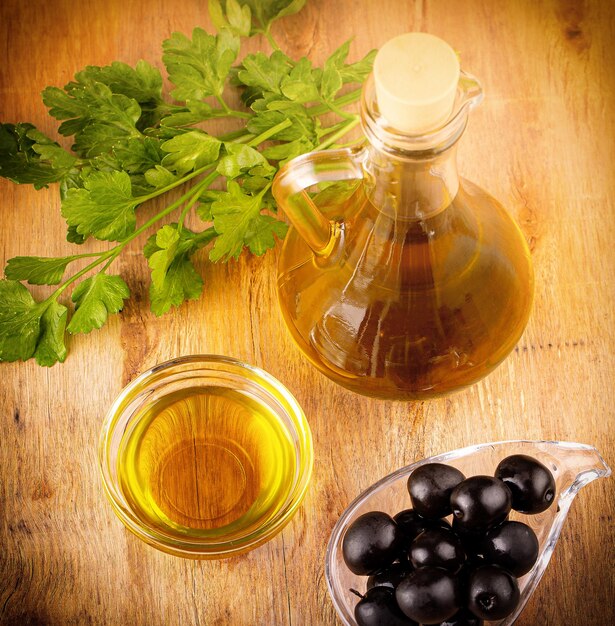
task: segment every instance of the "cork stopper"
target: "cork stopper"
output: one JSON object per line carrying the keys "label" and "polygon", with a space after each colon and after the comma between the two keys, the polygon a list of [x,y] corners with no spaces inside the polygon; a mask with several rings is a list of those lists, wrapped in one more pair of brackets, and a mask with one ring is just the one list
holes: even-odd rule
{"label": "cork stopper", "polygon": [[425,33],[414,32],[398,36],[388,41],[379,51],[376,57],[373,70],[377,102],[381,114],[393,128],[403,133],[414,134],[424,133],[439,127],[446,121],[452,111],[459,79],[460,67],[457,55],[451,46],[441,39],[433,35]]}

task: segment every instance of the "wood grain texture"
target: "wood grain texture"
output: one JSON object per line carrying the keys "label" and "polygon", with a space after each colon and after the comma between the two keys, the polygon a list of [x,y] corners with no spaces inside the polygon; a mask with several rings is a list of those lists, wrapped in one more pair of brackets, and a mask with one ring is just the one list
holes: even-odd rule
{"label": "wood grain texture", "polygon": [[[277,24],[275,35],[292,56],[307,55],[317,63],[351,35],[353,59],[405,30],[425,30],[441,36],[461,52],[464,67],[482,79],[487,97],[473,115],[459,151],[460,173],[490,191],[517,217],[531,245],[536,269],[536,297],[532,319],[516,350],[489,378],[461,393],[441,400],[406,404],[365,399],[337,387],[310,366],[293,345],[279,314],[275,291],[276,253],[213,267],[201,256],[197,264],[207,283],[202,297],[161,318],[154,317],[147,304],[147,267],[136,241],[117,265],[136,297],[103,330],[72,338],[67,362],[47,370],[29,363],[0,364],[0,625],[334,625],[337,621],[326,591],[323,569],[325,545],[334,522],[351,499],[382,475],[425,456],[483,441],[522,438],[554,438],[595,444],[611,465],[615,462],[615,324],[612,305],[615,298],[615,79],[615,12],[612,2],[458,0],[310,0],[302,13]],[[105,500],[95,460],[102,417],[121,388],[141,370],[177,355],[206,352],[228,354],[266,369],[292,390],[307,413],[314,435],[316,455],[313,483],[303,507],[290,525],[269,544],[245,556],[221,562],[193,562],[170,557],[149,548],[124,530]],[[144,59],[160,65],[160,42],[174,31],[189,32],[195,25],[210,26],[204,0],[20,1],[0,2],[0,120],[31,122],[55,137],[56,127],[38,96],[45,85],[64,85],[83,65]],[[590,484],[575,502],[552,561],[536,593],[518,622],[519,626],[604,626],[615,622],[613,479]],[[0,180],[0,262],[19,254],[60,255],[69,253],[56,189],[37,191]],[[266,42],[255,38],[246,48],[268,50]]]}

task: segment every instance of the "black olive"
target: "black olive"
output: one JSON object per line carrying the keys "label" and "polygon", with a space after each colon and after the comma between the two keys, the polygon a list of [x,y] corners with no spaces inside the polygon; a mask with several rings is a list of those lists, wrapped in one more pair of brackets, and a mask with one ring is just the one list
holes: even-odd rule
{"label": "black olive", "polygon": [[438,463],[429,463],[419,467],[409,476],[407,486],[414,510],[422,516],[431,519],[436,519],[445,517],[451,513],[450,498],[452,490],[466,477],[458,470],[450,466]]}
{"label": "black olive", "polygon": [[456,523],[463,529],[476,531],[485,530],[504,521],[510,512],[512,499],[510,491],[504,483],[496,478],[488,476],[474,476],[463,481],[453,490],[450,500]]}
{"label": "black olive", "polygon": [[556,493],[556,487],[554,477],[548,468],[532,457],[525,455],[512,455],[502,460],[496,469],[495,476],[506,484],[512,493],[512,508],[520,512],[528,514],[535,514],[545,511],[553,503]]}
{"label": "black olive", "polygon": [[352,572],[359,575],[368,575],[376,572],[390,565],[395,559],[404,543],[404,536],[394,520],[388,514],[378,511],[372,511],[362,515],[353,522],[347,530],[342,543],[342,551],[345,563]]}
{"label": "black olive", "polygon": [[511,614],[518,605],[520,594],[516,578],[509,572],[495,565],[485,565],[477,569],[470,575],[468,593],[468,607],[472,613],[485,620],[500,620]]}
{"label": "black olive", "polygon": [[507,521],[501,525],[488,531],[483,542],[483,555],[486,562],[501,566],[519,578],[530,571],[537,559],[539,550],[539,542],[533,530],[525,524],[517,521]]}

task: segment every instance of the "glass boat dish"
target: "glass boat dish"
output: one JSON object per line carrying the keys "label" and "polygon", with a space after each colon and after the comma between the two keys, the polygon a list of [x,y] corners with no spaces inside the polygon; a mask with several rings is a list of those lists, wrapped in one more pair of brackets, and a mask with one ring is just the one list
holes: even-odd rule
{"label": "glass boat dish", "polygon": [[405,508],[411,508],[406,485],[409,475],[419,466],[432,462],[444,463],[457,468],[468,477],[480,474],[492,475],[500,461],[509,455],[522,454],[534,457],[550,469],[555,479],[557,491],[556,500],[545,512],[535,515],[525,515],[512,511],[509,517],[528,524],[535,532],[539,541],[539,555],[536,563],[530,572],[518,579],[521,595],[517,608],[509,617],[496,622],[489,622],[490,626],[511,626],[521,613],[544,573],[551,557],[573,500],[581,488],[598,478],[608,477],[612,471],[594,447],[578,443],[547,441],[517,441],[488,443],[456,450],[428,458],[404,467],[381,479],[356,498],[345,510],[333,529],[327,550],[325,569],[327,584],[333,603],[342,623],[346,626],[356,626],[353,610],[359,599],[349,589],[355,589],[364,594],[367,577],[354,575],[345,565],[342,554],[342,543],[347,528],[361,515],[369,511],[380,510],[393,515]]}

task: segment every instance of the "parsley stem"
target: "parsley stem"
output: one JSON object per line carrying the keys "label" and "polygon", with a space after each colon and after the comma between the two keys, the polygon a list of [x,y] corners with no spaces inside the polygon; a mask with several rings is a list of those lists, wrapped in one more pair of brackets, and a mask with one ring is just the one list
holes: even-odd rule
{"label": "parsley stem", "polygon": [[115,247],[103,253],[97,260],[96,260],[83,268],[57,288],[45,301],[46,302],[55,301],[66,288],[85,274],[113,255]]}
{"label": "parsley stem", "polygon": [[342,121],[328,127],[322,128],[320,132],[320,136],[323,137],[328,135],[339,130],[340,129],[345,127],[347,123],[347,120],[342,120]]}
{"label": "parsley stem", "polygon": [[243,119],[251,119],[253,115],[247,112],[246,112],[233,109],[228,109],[230,110],[226,111],[226,116],[231,117],[233,117]]}
{"label": "parsley stem", "polygon": [[154,224],[167,215],[171,213],[185,202],[194,194],[198,191],[199,194],[206,187],[210,185],[219,174],[216,172],[211,172],[210,175],[200,181],[174,202],[159,213],[154,216],[134,232],[117,245],[122,247],[150,228]]}
{"label": "parsley stem", "polygon": [[209,187],[219,175],[217,171],[214,171],[201,181],[193,188],[194,192],[189,198],[186,203],[186,205],[179,216],[177,229],[180,233],[183,228],[183,223],[187,214],[198,200],[203,188]]}
{"label": "parsley stem", "polygon": [[236,117],[245,119],[249,119],[253,116],[249,113],[232,109],[228,105],[222,96],[223,95],[217,95],[216,98],[220,104],[223,110],[225,116]]}
{"label": "parsley stem", "polygon": [[162,116],[170,115],[170,114],[178,112],[184,112],[188,111],[187,107],[180,105],[173,104],[165,102],[160,102],[156,104],[155,109],[162,114]]}
{"label": "parsley stem", "polygon": [[98,273],[106,272],[105,271],[114,261],[120,253],[122,251],[123,247],[119,247],[115,246],[112,250],[114,250],[113,254],[111,255],[105,264]]}
{"label": "parsley stem", "polygon": [[253,135],[246,133],[245,129],[237,129],[239,130],[229,132],[218,136],[218,139],[223,142],[236,140],[241,139],[247,136],[252,137]]}
{"label": "parsley stem", "polygon": [[285,129],[292,125],[291,120],[287,118],[281,122],[260,134],[253,139],[247,143],[248,146],[253,147],[267,140],[280,131]]}
{"label": "parsley stem", "polygon": [[[358,89],[351,91],[344,95],[334,100],[332,104],[338,108],[350,104],[359,100],[362,92],[362,88],[358,88]],[[331,111],[333,109],[327,104],[322,104],[308,108],[308,112],[310,116],[319,116]]]}
{"label": "parsley stem", "polygon": [[213,109],[211,119],[217,118],[232,117],[240,118],[244,119],[248,119],[252,117],[252,115],[246,112],[240,111],[233,109],[227,108],[229,109]]}
{"label": "parsley stem", "polygon": [[335,143],[336,141],[347,133],[353,128],[360,122],[360,118],[356,116],[348,122],[338,131],[332,135],[326,140],[317,146],[314,150],[323,150]]}
{"label": "parsley stem", "polygon": [[327,103],[326,103],[333,112],[345,119],[353,119],[357,116],[355,114],[349,113],[345,111],[338,106],[333,102],[329,102]]}
{"label": "parsley stem", "polygon": [[249,133],[245,135],[236,139],[235,139],[233,143],[239,143],[237,144],[246,143],[254,138],[254,135]]}
{"label": "parsley stem", "polygon": [[196,177],[212,167],[215,164],[207,164],[195,170],[189,174],[165,186],[160,188],[149,194],[135,198],[135,204],[140,204],[159,196],[170,190],[175,188]]}
{"label": "parsley stem", "polygon": [[280,46],[277,43],[271,34],[269,26],[264,30],[264,34],[267,39],[273,50],[281,50]]}
{"label": "parsley stem", "polygon": [[[85,274],[100,265],[103,261],[107,261],[101,271],[105,271],[129,242],[133,240],[161,219],[178,208],[182,204],[194,196],[198,198],[203,189],[211,184],[219,174],[214,171],[195,185],[187,192],[170,205],[150,219],[134,232],[115,246],[104,252],[96,254],[98,258],[61,284],[44,302],[50,302],[57,299],[65,289]],[[87,253],[90,257],[94,254]]]}
{"label": "parsley stem", "polygon": [[226,103],[221,95],[216,95],[216,98],[225,112],[228,112],[230,109]]}
{"label": "parsley stem", "polygon": [[76,260],[82,258],[92,257],[96,257],[100,256],[105,253],[103,252],[82,253],[74,255],[70,255],[71,261]]}
{"label": "parsley stem", "polygon": [[[284,54],[279,45],[275,40],[270,30],[271,26],[270,22],[265,29],[261,31],[264,34],[273,50],[282,52]],[[292,67],[296,66],[296,62],[285,55],[287,63],[289,63]]]}

